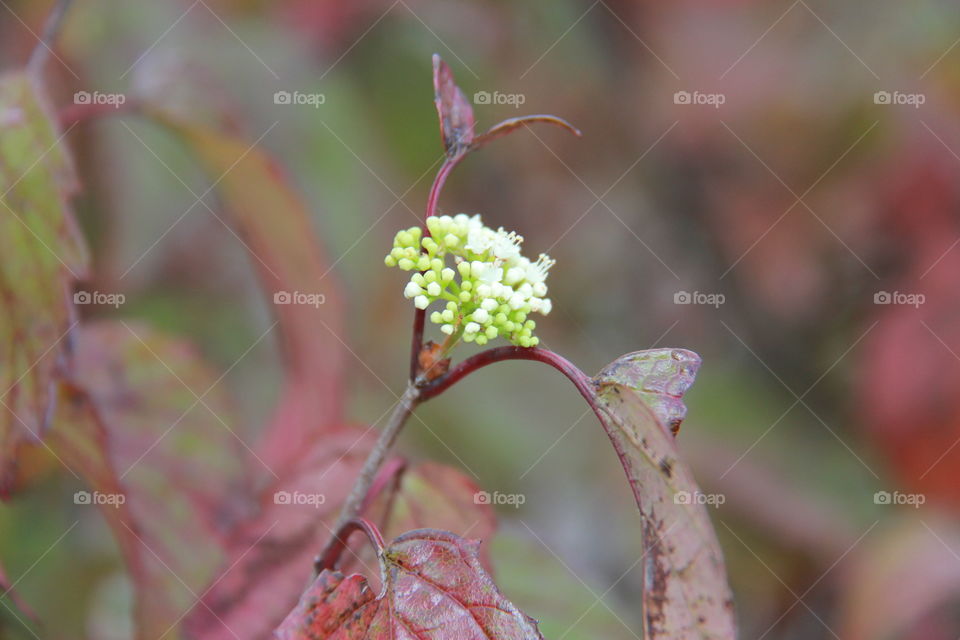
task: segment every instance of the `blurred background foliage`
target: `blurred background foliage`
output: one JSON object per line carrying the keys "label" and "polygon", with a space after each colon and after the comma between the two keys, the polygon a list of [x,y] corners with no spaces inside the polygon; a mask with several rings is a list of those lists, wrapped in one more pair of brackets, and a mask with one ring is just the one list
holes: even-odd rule
{"label": "blurred background foliage", "polygon": [[[545,343],[591,373],[626,351],[662,346],[690,347],[705,359],[679,439],[704,489],[727,499],[711,513],[724,548],[744,638],[956,638],[960,621],[960,538],[955,534],[960,495],[960,297],[960,156],[960,15],[952,2],[849,2],[455,1],[216,0],[141,2],[76,0],[49,73],[58,104],[68,104],[74,91],[160,92],[194,115],[223,116],[282,160],[315,212],[314,221],[347,293],[351,381],[350,414],[359,424],[377,422],[403,388],[412,311],[396,275],[381,266],[395,230],[415,224],[441,154],[430,82],[430,54],[440,52],[465,90],[523,95],[524,105],[476,105],[479,127],[522,113],[555,112],[585,132],[579,140],[549,128],[523,132],[470,157],[455,173],[439,205],[443,212],[481,212],[490,225],[519,230],[529,253],[548,252],[558,260],[550,278],[554,312],[537,327]],[[552,638],[635,638],[642,570],[638,515],[612,450],[583,404],[558,375],[529,363],[506,363],[483,371],[418,412],[399,445],[412,459],[433,458],[466,469],[487,490],[526,495],[521,508],[503,507],[495,552],[502,588]],[[192,196],[191,189],[217,210],[211,183],[172,137],[141,118],[120,116],[78,126],[69,133],[84,187],[75,204],[95,257],[95,287],[126,294],[126,306],[94,312],[138,319],[191,339],[221,371],[234,364],[272,322],[240,240]],[[111,538],[98,518],[71,505],[72,481],[37,463],[44,480],[0,509],[0,558],[37,611],[51,637],[123,638],[127,593]],[[253,438],[273,403],[281,377],[275,346],[265,339],[235,364],[225,380],[245,418],[240,431]],[[0,47],[7,70],[24,64],[50,2],[9,0],[0,11]],[[320,107],[274,105],[275,91],[320,92],[326,100]],[[924,495],[922,508],[875,504],[877,490]],[[724,94],[721,107],[675,104],[676,91]],[[923,106],[875,104],[876,91],[922,93]],[[720,307],[674,304],[679,291],[724,294]],[[882,291],[924,294],[920,307],[874,304]],[[2,609],[2,634],[29,637]],[[76,520],[68,539],[42,554]]]}

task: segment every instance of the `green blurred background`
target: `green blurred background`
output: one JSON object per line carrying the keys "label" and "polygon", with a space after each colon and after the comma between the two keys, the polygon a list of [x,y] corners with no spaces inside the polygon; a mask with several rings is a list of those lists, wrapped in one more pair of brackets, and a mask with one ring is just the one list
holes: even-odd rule
{"label": "green blurred background", "polygon": [[[382,267],[395,230],[415,224],[442,152],[432,100],[430,55],[441,53],[465,91],[521,95],[524,104],[474,105],[480,128],[524,113],[555,113],[582,129],[582,140],[550,128],[519,132],[464,161],[441,198],[440,211],[482,213],[488,224],[520,231],[528,254],[547,252],[558,260],[549,280],[555,311],[537,324],[544,343],[592,373],[624,352],[661,346],[689,347],[705,360],[678,441],[706,492],[724,494],[725,504],[710,510],[728,562],[743,638],[956,638],[960,541],[953,524],[960,500],[960,404],[955,390],[960,374],[960,249],[960,119],[960,13],[954,2],[848,2],[436,1],[75,0],[49,74],[63,105],[75,91],[162,92],[193,112],[219,111],[281,160],[303,192],[347,294],[351,418],[362,424],[378,420],[403,389],[412,311],[399,274]],[[640,520],[612,449],[582,402],[556,373],[529,363],[507,363],[483,371],[419,411],[399,445],[412,459],[437,459],[470,472],[485,489],[525,495],[522,508],[503,507],[496,551],[501,584],[550,638],[632,638],[640,634]],[[193,198],[211,185],[181,146],[156,126],[131,116],[87,123],[70,134],[84,187],[75,204],[95,257],[95,283],[128,296],[117,316],[142,320],[191,339],[220,370],[231,366],[272,322],[242,243]],[[0,556],[19,590],[47,622],[50,637],[122,638],[127,593],[110,537],[95,515],[85,515],[63,543],[41,556],[78,517],[67,478],[50,477],[0,509]],[[275,345],[265,339],[243,358],[224,379],[246,419],[240,431],[253,439],[275,401],[281,373]],[[0,10],[0,49],[6,69],[23,65],[51,3],[8,0]],[[324,94],[319,107],[274,105],[277,90]],[[924,495],[923,508],[875,504],[877,490]],[[856,625],[863,607],[891,620],[884,636],[871,635]],[[674,303],[678,292],[723,294],[720,306]],[[944,575],[912,610],[901,599],[927,583],[933,568]],[[675,93],[722,94],[723,105],[677,103]],[[923,305],[883,304],[882,292],[923,293]],[[922,105],[884,104],[877,91],[924,96]],[[0,635],[30,637],[2,610]],[[896,604],[863,597],[869,583]],[[912,539],[907,551],[891,556],[887,544]]]}

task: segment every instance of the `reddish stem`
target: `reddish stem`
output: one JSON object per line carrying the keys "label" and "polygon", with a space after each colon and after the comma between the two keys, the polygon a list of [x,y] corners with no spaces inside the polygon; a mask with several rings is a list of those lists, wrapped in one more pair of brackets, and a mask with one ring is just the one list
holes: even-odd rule
{"label": "reddish stem", "polygon": [[335,533],[325,549],[315,561],[315,567],[317,574],[327,569],[332,570],[345,549],[350,535],[357,531],[363,531],[377,552],[378,557],[381,556],[386,546],[382,536],[374,524],[364,518],[352,518],[342,525]]}
{"label": "reddish stem", "polygon": [[[450,174],[464,156],[462,153],[461,155],[445,158],[432,184],[428,197],[423,224],[421,226],[424,237],[429,237],[430,233],[424,221],[435,214],[440,194],[445,183]],[[419,371],[419,356],[423,348],[423,339],[425,320],[425,310],[416,309],[413,324],[410,363],[410,382],[416,381]]]}
{"label": "reddish stem", "polygon": [[66,106],[60,109],[58,116],[61,127],[68,128],[75,124],[91,120],[122,114],[137,112],[140,107],[138,101],[130,100],[121,105],[99,104],[75,104]]}
{"label": "reddish stem", "polygon": [[552,351],[535,347],[527,348],[515,346],[505,346],[486,350],[463,361],[443,376],[421,387],[421,402],[438,395],[471,373],[488,365],[505,360],[529,360],[541,362],[550,365],[565,375],[574,385],[599,417],[599,408],[596,404],[594,391],[591,379],[570,361]]}

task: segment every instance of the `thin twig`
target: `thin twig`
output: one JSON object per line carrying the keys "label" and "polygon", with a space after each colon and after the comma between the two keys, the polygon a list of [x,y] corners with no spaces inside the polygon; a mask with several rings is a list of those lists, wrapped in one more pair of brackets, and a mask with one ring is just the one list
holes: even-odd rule
{"label": "thin twig", "polygon": [[40,73],[52,50],[53,43],[59,31],[65,16],[73,0],[57,0],[47,19],[38,43],[32,52],[27,65],[30,73]]}

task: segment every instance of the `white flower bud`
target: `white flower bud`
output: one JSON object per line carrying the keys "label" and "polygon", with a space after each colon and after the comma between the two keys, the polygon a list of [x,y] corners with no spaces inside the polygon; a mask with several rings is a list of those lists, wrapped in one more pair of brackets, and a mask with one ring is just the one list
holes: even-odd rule
{"label": "white flower bud", "polygon": [[404,296],[409,299],[409,298],[413,298],[423,293],[421,286],[416,283],[411,281],[406,286],[404,290]]}
{"label": "white flower bud", "polygon": [[414,298],[414,303],[417,308],[422,310],[428,308],[430,301],[425,295],[419,295]]}

